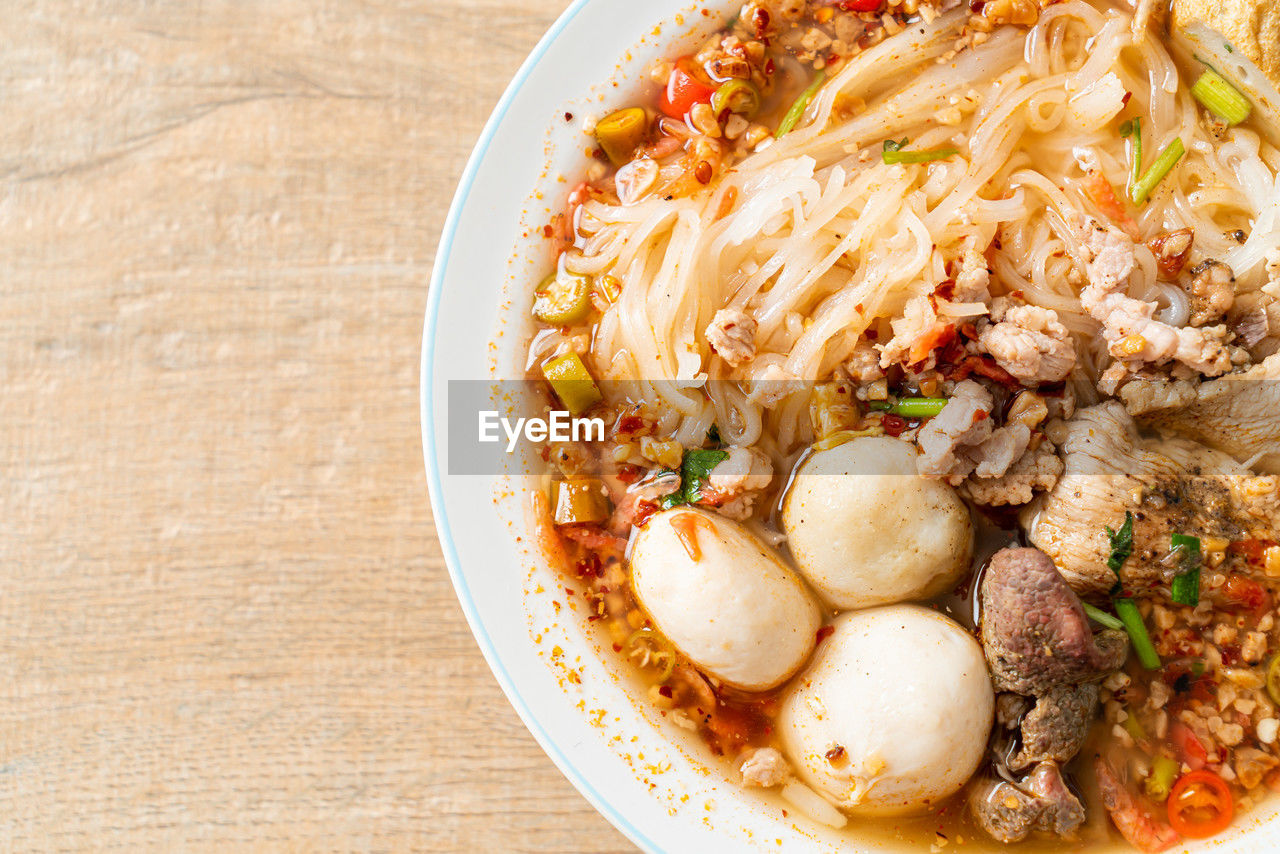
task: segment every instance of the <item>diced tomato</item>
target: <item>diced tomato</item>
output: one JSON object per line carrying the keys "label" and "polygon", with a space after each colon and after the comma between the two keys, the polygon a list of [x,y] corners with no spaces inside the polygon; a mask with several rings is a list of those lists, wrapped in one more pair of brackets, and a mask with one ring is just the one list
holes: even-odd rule
{"label": "diced tomato", "polygon": [[1182,761],[1194,770],[1202,769],[1208,761],[1208,751],[1187,725],[1181,722],[1173,722],[1169,730],[1169,736]]}
{"label": "diced tomato", "polygon": [[716,89],[699,78],[693,58],[686,56],[678,60],[659,99],[659,108],[665,115],[677,119],[683,119],[697,103],[709,103]]}
{"label": "diced tomato", "polygon": [[1234,803],[1230,789],[1225,781],[1207,768],[1188,772],[1176,781],[1170,793],[1167,806],[1170,823],[1175,830],[1185,836],[1193,838],[1202,838],[1214,835],[1230,825],[1234,812]]}
{"label": "diced tomato", "polygon": [[1086,175],[1084,186],[1085,192],[1099,209],[1123,229],[1134,241],[1140,240],[1141,234],[1135,221],[1130,217],[1125,208],[1116,195],[1113,186],[1099,170],[1091,170]]}
{"label": "diced tomato", "polygon": [[843,11],[864,12],[872,12],[877,11],[883,6],[883,0],[840,0],[835,5]]}
{"label": "diced tomato", "polygon": [[1259,616],[1270,608],[1270,598],[1265,588],[1260,583],[1241,575],[1230,575],[1221,589],[1221,593],[1230,605],[1241,608],[1251,613]]}
{"label": "diced tomato", "polygon": [[935,322],[932,327],[917,339],[913,344],[909,354],[909,364],[916,364],[924,361],[936,349],[944,346],[956,338],[957,333],[954,325]]}

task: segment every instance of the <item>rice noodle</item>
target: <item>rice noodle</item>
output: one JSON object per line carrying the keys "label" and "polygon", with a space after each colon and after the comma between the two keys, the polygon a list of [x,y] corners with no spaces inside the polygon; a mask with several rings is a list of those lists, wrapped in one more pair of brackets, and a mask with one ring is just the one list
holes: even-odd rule
{"label": "rice noodle", "polygon": [[[1280,191],[1275,170],[1280,154],[1246,127],[1234,128],[1222,142],[1211,139],[1167,49],[1146,25],[1147,3],[1136,24],[1126,10],[1070,0],[1047,7],[1030,31],[1001,27],[984,42],[943,61],[968,13],[964,8],[910,27],[855,57],[820,90],[799,128],[740,162],[710,190],[688,197],[648,196],[625,206],[590,200],[580,213],[578,248],[564,262],[576,273],[612,273],[625,285],[596,328],[590,356],[599,376],[632,381],[668,408],[682,435],[696,436],[714,421],[734,443],[751,444],[769,436],[783,455],[807,437],[803,401],[761,402],[747,390],[778,378],[823,379],[850,354],[864,332],[899,316],[910,299],[931,294],[950,274],[968,240],[989,250],[993,293],[1017,290],[1032,304],[1055,310],[1074,338],[1079,360],[1072,384],[1086,395],[1109,360],[1095,321],[1081,308],[1074,261],[1082,256],[1070,223],[1080,211],[1103,219],[1083,190],[1077,153],[1089,152],[1113,187],[1125,186],[1129,161],[1113,120],[1126,104],[1142,117],[1149,159],[1179,136],[1188,152],[1158,190],[1158,200],[1134,214],[1144,239],[1168,229],[1192,228],[1202,249],[1232,266],[1241,292],[1265,285],[1265,252],[1280,243]],[[708,349],[700,334],[718,309],[741,308],[758,324],[759,357],[733,371]],[[1155,258],[1141,245],[1129,292],[1161,303],[1164,322],[1184,322],[1190,310],[1185,294],[1158,284]],[[885,165],[877,153],[882,140],[901,136],[922,147],[952,144],[960,154],[926,166]],[[957,126],[938,126],[935,115],[972,91],[979,97]],[[1240,245],[1221,236],[1237,223],[1249,224],[1249,239]],[[837,106],[849,97],[866,100],[866,108],[848,117]],[[742,203],[722,218],[716,218],[729,191]],[[978,310],[971,303],[950,310],[955,317],[971,316]]]}

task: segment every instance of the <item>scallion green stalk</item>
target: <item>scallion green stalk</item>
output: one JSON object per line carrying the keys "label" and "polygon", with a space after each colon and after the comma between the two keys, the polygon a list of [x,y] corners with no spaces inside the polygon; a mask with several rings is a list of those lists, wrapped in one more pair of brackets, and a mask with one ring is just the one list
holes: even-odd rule
{"label": "scallion green stalk", "polygon": [[1171,583],[1171,598],[1174,603],[1193,607],[1199,604],[1199,600],[1201,577],[1201,571],[1198,567],[1174,577]]}
{"label": "scallion green stalk", "polygon": [[930,418],[935,417],[940,413],[947,403],[947,398],[902,398],[894,405],[889,408],[892,413],[908,418]]}
{"label": "scallion green stalk", "polygon": [[1214,70],[1210,69],[1204,72],[1193,86],[1191,91],[1194,98],[1215,115],[1226,121],[1231,125],[1239,124],[1249,116],[1252,106],[1249,100],[1228,81]]}
{"label": "scallion green stalk", "polygon": [[784,117],[775,134],[775,138],[779,139],[794,129],[800,121],[810,103],[826,80],[826,74],[825,70],[818,73],[811,84],[800,95],[792,105]]}
{"label": "scallion green stalk", "polygon": [[1085,612],[1088,617],[1099,624],[1107,628],[1114,629],[1120,629],[1124,628],[1124,624],[1117,618],[1088,603],[1082,603]]}
{"label": "scallion green stalk", "polygon": [[1121,135],[1130,140],[1130,153],[1132,157],[1132,162],[1127,185],[1127,190],[1131,197],[1142,173],[1143,147],[1140,117],[1135,117],[1122,125],[1120,131]]}
{"label": "scallion green stalk", "polygon": [[886,165],[899,164],[917,164],[946,159],[957,154],[958,150],[953,147],[944,147],[935,149],[915,151],[887,150],[882,153],[883,161]]}
{"label": "scallion green stalk", "polygon": [[1182,139],[1175,137],[1173,141],[1161,152],[1152,165],[1142,176],[1133,188],[1131,197],[1134,204],[1139,205],[1144,203],[1158,184],[1172,169],[1185,153],[1185,148]]}
{"label": "scallion green stalk", "polygon": [[1131,598],[1118,597],[1112,601],[1117,615],[1129,635],[1134,651],[1143,667],[1149,670],[1155,670],[1161,668],[1161,661],[1155,649],[1137,606]]}

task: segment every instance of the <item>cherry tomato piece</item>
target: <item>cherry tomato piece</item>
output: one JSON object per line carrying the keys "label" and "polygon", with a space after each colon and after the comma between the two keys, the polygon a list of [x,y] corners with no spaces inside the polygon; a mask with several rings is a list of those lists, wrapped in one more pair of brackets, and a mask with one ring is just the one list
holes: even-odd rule
{"label": "cherry tomato piece", "polygon": [[717,88],[703,82],[696,72],[696,65],[691,57],[682,57],[677,62],[659,99],[659,108],[667,116],[677,119],[683,119],[697,103],[709,103]]}
{"label": "cherry tomato piece", "polygon": [[881,0],[841,0],[836,5],[841,9],[845,11],[864,12],[871,12],[878,11],[883,4]]}
{"label": "cherry tomato piece", "polygon": [[1229,787],[1221,777],[1205,768],[1187,773],[1175,782],[1169,795],[1167,807],[1170,824],[1178,833],[1191,838],[1204,838],[1218,833],[1230,825],[1234,814],[1234,803]]}

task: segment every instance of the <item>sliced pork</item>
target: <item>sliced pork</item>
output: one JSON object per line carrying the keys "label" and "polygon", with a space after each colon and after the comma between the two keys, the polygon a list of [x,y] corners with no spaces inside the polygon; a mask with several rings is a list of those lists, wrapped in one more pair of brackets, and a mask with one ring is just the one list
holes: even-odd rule
{"label": "sliced pork", "polygon": [[1049,556],[1070,585],[1079,595],[1105,595],[1118,580],[1106,563],[1112,550],[1106,528],[1120,529],[1127,512],[1133,512],[1133,552],[1123,569],[1125,587],[1137,590],[1166,583],[1171,569],[1166,563],[1173,533],[1188,533],[1232,542],[1252,538],[1269,539],[1280,524],[1280,477],[1258,477],[1225,454],[1184,438],[1144,439],[1121,403],[1113,401],[1079,411],[1071,421],[1051,423],[1046,430],[1063,455],[1064,472],[1055,487],[1022,510],[1021,520],[1029,541]]}

